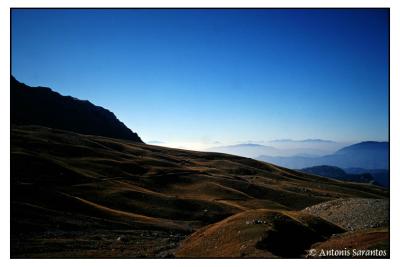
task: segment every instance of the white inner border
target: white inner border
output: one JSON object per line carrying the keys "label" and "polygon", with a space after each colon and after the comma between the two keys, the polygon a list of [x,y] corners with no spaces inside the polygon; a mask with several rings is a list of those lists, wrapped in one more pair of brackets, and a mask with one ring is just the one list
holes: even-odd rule
{"label": "white inner border", "polygon": [[[263,266],[271,264],[275,266],[286,266],[291,263],[301,266],[322,266],[355,265],[362,264],[374,266],[378,265],[394,265],[399,266],[399,241],[400,211],[398,207],[400,192],[398,194],[400,174],[400,152],[399,123],[400,89],[399,80],[400,72],[399,65],[400,41],[399,37],[400,31],[400,1],[392,0],[265,0],[173,0],[166,1],[158,0],[135,1],[123,0],[106,1],[102,0],[42,0],[38,1],[30,0],[0,0],[0,30],[1,34],[0,75],[0,110],[1,125],[0,152],[1,174],[0,178],[1,186],[0,202],[1,208],[1,245],[0,254],[1,266],[52,266],[56,264],[60,266],[78,265],[83,266],[107,266],[111,265],[126,266],[139,266],[160,265],[189,267],[202,267],[218,265],[237,267],[250,264],[258,266]],[[390,48],[390,67],[390,117],[391,179],[391,247],[391,260],[359,260],[355,259],[319,260],[292,260],[284,259],[278,260],[256,259],[244,260],[246,259],[199,260],[171,259],[99,260],[10,260],[10,173],[10,127],[9,114],[10,110],[9,93],[10,69],[10,7],[53,7],[57,8],[68,7],[198,7],[285,7],[289,8],[310,7],[320,7],[324,8],[335,7],[341,8],[350,7],[390,7]]]}

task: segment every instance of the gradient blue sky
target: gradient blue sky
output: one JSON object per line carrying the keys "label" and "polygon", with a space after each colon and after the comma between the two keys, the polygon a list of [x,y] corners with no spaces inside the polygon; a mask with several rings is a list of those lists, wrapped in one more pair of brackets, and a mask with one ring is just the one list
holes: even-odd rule
{"label": "gradient blue sky", "polygon": [[12,74],[20,81],[33,86],[41,85],[50,87],[64,95],[71,95],[110,109],[128,126],[146,141],[159,140],[177,146],[196,147],[213,144],[217,141],[227,144],[250,140],[293,139],[319,138],[340,141],[387,140],[388,130],[388,10],[319,10],[272,10],[39,10],[13,10],[12,12]]}

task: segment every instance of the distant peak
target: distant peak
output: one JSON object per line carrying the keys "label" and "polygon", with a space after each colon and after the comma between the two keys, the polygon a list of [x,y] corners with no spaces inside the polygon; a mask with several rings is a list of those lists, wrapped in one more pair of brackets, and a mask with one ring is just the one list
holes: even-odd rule
{"label": "distant peak", "polygon": [[359,143],[356,144],[368,145],[383,144],[388,144],[388,142],[386,141],[363,141]]}
{"label": "distant peak", "polygon": [[322,139],[304,139],[300,140],[286,139],[276,139],[269,142],[288,142],[303,143],[307,142],[312,143],[336,143],[335,141]]}
{"label": "distant peak", "polygon": [[317,139],[306,139],[304,140],[300,140],[300,142],[317,142],[330,143],[334,143],[336,142],[331,140]]}
{"label": "distant peak", "polygon": [[260,146],[264,146],[260,144],[250,143],[243,143],[241,144],[237,144],[233,146],[254,146],[252,147]]}
{"label": "distant peak", "polygon": [[384,141],[364,141],[359,143],[358,143],[347,146],[337,151],[336,153],[345,153],[351,151],[371,150],[375,151],[379,151],[384,150],[385,152],[388,148],[389,143]]}

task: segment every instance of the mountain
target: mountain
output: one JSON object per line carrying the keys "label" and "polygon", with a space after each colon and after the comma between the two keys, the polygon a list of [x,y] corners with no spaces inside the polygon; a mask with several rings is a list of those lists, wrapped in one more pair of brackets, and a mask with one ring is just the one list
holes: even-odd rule
{"label": "mountain", "polygon": [[281,157],[268,156],[264,155],[256,158],[260,160],[273,163],[278,165],[296,169],[300,169],[313,166],[324,165],[336,166],[342,168],[353,168],[376,169],[388,169],[388,152],[389,146],[388,142],[377,142],[370,141],[366,142],[363,142],[348,146],[338,150],[334,154],[318,157],[303,157],[305,156]]}
{"label": "mountain", "polygon": [[261,161],[268,162],[281,166],[293,169],[299,169],[320,165],[324,165],[326,164],[322,162],[321,157],[309,156],[275,156],[263,155],[256,158],[256,159]]}
{"label": "mountain", "polygon": [[[388,248],[388,229],[386,224],[378,229],[368,225],[368,229],[350,232],[329,220],[332,216],[347,226],[354,217],[349,214],[342,220],[343,210],[330,209],[330,218],[325,219],[302,212],[308,207],[340,199],[388,199],[388,190],[372,185],[335,180],[283,168],[248,158],[218,153],[193,151],[154,146],[127,140],[90,135],[38,126],[11,126],[11,175],[10,179],[11,195],[10,203],[11,229],[11,258],[138,258],[185,257],[296,258],[305,257],[310,246],[336,243],[357,248]],[[363,220],[367,217],[374,226],[375,206],[366,206],[356,220]]]}
{"label": "mountain", "polygon": [[278,139],[270,141],[272,143],[323,143],[332,144],[337,142],[331,140],[317,139],[307,139],[301,140],[283,139]]}
{"label": "mountain", "polygon": [[[326,147],[321,147],[318,145],[310,145],[310,143],[289,143],[285,142],[284,144],[278,143],[274,143],[274,146],[251,143],[246,143],[233,145],[212,147],[205,151],[225,153],[246,157],[252,158],[256,158],[263,155],[276,156],[293,156],[306,155],[310,157],[317,157],[321,155],[326,155],[329,150],[326,150]],[[336,143],[334,147],[339,147]]]}
{"label": "mountain", "polygon": [[300,171],[308,173],[322,176],[326,177],[335,178],[343,178],[348,174],[342,169],[334,166],[320,165],[322,166],[317,166],[300,169]]}
{"label": "mountain", "polygon": [[[226,154],[175,149],[145,144],[110,112],[88,102],[62,96],[46,88],[31,88],[13,79],[11,91],[10,171],[10,258],[154,258],[177,257],[303,258],[313,246],[329,246],[340,243],[343,247],[382,249],[389,248],[388,215],[379,211],[388,204],[388,190],[374,185],[335,180],[284,168],[252,159]],[[335,200],[354,203],[353,207],[359,207],[355,217],[347,205],[329,205]],[[249,144],[243,147],[259,147]]]}
{"label": "mountain", "polygon": [[11,124],[22,125],[38,125],[71,131],[79,133],[131,140],[137,142],[142,142],[139,136],[128,128],[121,122],[116,117],[113,113],[106,109],[94,105],[88,101],[81,100],[68,96],[63,96],[49,88],[41,87],[31,87],[19,82],[13,77],[11,77],[11,91],[10,95],[11,101]]}
{"label": "mountain", "polygon": [[349,174],[354,174],[356,175],[365,173],[369,173],[373,178],[376,183],[377,184],[385,187],[389,187],[389,171],[386,169],[372,169],[352,168],[348,168],[344,170]]}
{"label": "mountain", "polygon": [[305,168],[301,169],[300,171],[311,174],[338,179],[364,183],[371,183],[375,182],[373,177],[370,173],[350,174],[346,173],[346,171],[338,167],[333,166],[321,165],[322,166],[317,166]]}
{"label": "mountain", "polygon": [[388,152],[389,146],[388,142],[387,142],[386,142],[364,141],[366,142],[363,142],[348,146],[341,149],[336,152],[336,154],[343,154],[358,153],[362,152],[371,153],[382,153],[387,154]]}
{"label": "mountain", "polygon": [[336,143],[335,141],[320,139],[307,139],[303,140],[300,140],[300,142],[307,142],[322,143]]}
{"label": "mountain", "polygon": [[270,145],[285,152],[278,155],[266,154],[263,155],[274,156],[295,156],[307,154],[310,154],[314,156],[322,156],[326,155],[331,154],[344,147],[350,144],[347,143],[337,142],[329,140],[319,139],[306,139],[302,140],[280,139],[276,139],[278,140],[273,140],[265,143],[266,145]]}

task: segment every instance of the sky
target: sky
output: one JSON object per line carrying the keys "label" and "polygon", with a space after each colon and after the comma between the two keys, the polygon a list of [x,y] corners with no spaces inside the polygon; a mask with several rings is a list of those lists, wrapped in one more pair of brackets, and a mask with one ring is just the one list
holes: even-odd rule
{"label": "sky", "polygon": [[32,86],[47,86],[62,94],[88,100],[111,111],[146,142],[153,141],[170,146],[198,149],[217,145],[239,143],[254,140],[293,139],[298,140],[314,138],[346,142],[372,140],[383,141],[388,139],[388,11],[384,9],[244,9],[193,10],[181,9],[130,9],[93,10],[61,9],[13,9],[12,14],[12,74],[17,80]]}

